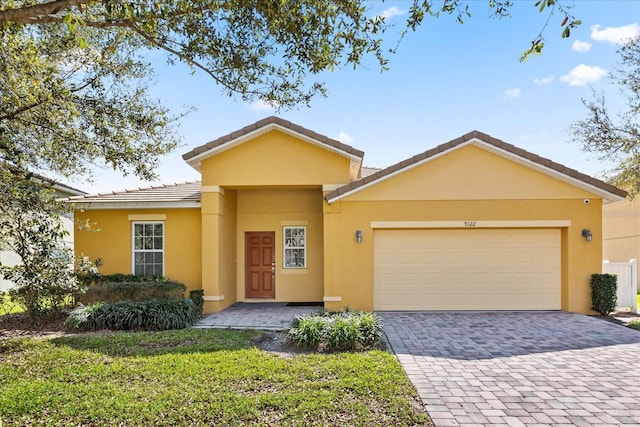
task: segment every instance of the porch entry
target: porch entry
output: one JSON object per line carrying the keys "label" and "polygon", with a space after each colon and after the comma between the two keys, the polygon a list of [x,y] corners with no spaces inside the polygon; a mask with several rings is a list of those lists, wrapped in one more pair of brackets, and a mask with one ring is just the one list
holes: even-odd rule
{"label": "porch entry", "polygon": [[245,232],[245,298],[275,298],[275,232]]}

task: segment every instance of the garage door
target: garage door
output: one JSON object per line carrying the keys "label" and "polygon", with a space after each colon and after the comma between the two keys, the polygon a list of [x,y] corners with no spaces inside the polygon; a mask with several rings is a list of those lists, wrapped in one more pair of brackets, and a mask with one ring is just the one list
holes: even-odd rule
{"label": "garage door", "polygon": [[379,310],[560,310],[561,280],[561,246],[559,229],[432,229],[428,230],[376,230],[374,234],[374,309]]}

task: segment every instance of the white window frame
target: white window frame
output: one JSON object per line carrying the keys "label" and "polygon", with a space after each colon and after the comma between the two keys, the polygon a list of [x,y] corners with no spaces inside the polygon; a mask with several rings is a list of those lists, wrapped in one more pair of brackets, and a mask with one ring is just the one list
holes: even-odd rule
{"label": "white window frame", "polygon": [[[165,233],[165,225],[164,221],[133,221],[131,227],[131,268],[132,274],[136,275],[136,263],[135,259],[136,253],[162,253],[162,276],[166,275],[165,274],[165,266],[166,262],[165,251],[166,244]],[[135,244],[135,229],[136,225],[145,225],[150,224],[154,225],[158,224],[162,225],[162,250],[153,249],[149,250],[145,249],[136,249]]]}
{"label": "white window frame", "polygon": [[[283,269],[307,269],[307,239],[308,238],[306,226],[283,226]],[[303,266],[287,266],[287,250],[303,250],[304,255],[303,258]],[[301,246],[292,246],[288,245],[287,230],[296,230],[303,229],[303,238]]]}

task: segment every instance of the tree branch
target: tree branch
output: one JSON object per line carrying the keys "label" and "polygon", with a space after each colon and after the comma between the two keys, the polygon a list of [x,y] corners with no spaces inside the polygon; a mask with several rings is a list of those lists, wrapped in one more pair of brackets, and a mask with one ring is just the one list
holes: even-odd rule
{"label": "tree branch", "polygon": [[[90,20],[83,21],[83,25],[87,27],[98,28],[102,29],[109,28],[131,28],[133,24],[132,21],[122,20],[116,20],[111,19],[103,21],[88,21]],[[62,16],[52,15],[48,15],[44,16],[38,16],[24,22],[18,21],[13,21],[17,23],[34,24],[60,24],[64,22],[64,18]]]}
{"label": "tree branch", "polygon": [[2,10],[0,10],[0,23],[10,22],[26,24],[36,22],[40,22],[43,17],[54,15],[60,11],[72,8],[70,7],[91,3],[91,0],[55,0],[49,2],[27,6]]}
{"label": "tree branch", "polygon": [[[166,44],[161,42],[138,28],[132,25],[132,29],[151,44],[176,56],[182,61],[203,71],[221,85],[232,92],[237,93],[237,88],[228,84],[222,80],[212,71],[203,64],[191,58],[189,58],[179,51],[172,48]],[[257,94],[252,91],[248,91],[247,93],[253,95]]]}
{"label": "tree branch", "polygon": [[[47,98],[25,105],[11,112],[0,115],[0,122],[7,120],[15,119],[19,114],[26,112],[30,110],[43,104],[45,104],[54,100],[52,97],[47,97]],[[84,84],[72,88],[68,88],[69,93],[75,93],[81,91],[90,85],[98,79],[95,77],[87,80]]]}

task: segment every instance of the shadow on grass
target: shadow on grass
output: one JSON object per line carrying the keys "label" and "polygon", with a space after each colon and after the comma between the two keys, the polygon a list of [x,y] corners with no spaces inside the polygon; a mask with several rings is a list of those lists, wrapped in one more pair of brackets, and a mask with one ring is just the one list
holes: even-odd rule
{"label": "shadow on grass", "polygon": [[251,338],[259,335],[259,331],[249,330],[241,331],[233,330],[207,329],[185,329],[183,330],[176,330],[152,332],[96,332],[71,335],[52,339],[51,343],[58,347],[69,347],[76,350],[93,352],[111,356],[126,357],[144,357],[168,354],[180,354],[238,350],[252,348]]}

